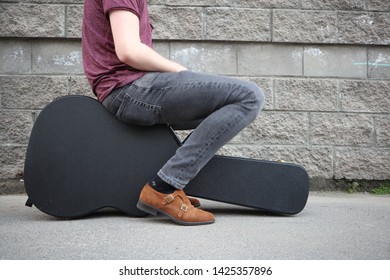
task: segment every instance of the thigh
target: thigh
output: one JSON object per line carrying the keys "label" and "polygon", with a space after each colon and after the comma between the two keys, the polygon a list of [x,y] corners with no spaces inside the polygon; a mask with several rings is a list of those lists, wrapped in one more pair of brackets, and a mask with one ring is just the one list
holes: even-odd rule
{"label": "thigh", "polygon": [[248,82],[223,76],[208,74],[196,73],[189,71],[183,71],[178,73],[162,72],[152,72],[145,75],[131,84],[115,91],[106,99],[110,101],[102,103],[122,121],[129,123],[143,125],[153,125],[158,123],[181,124],[190,124],[197,123],[212,113],[225,105],[237,102],[241,97],[240,87],[248,86]]}
{"label": "thigh", "polygon": [[135,84],[138,88],[144,88],[148,93],[143,100],[149,104],[155,105],[161,107],[161,118],[164,123],[184,123],[201,120],[205,118],[215,111],[226,105],[238,102],[242,98],[241,89],[248,86],[248,82],[224,76],[183,71],[178,73],[155,73],[153,79],[141,81]]}

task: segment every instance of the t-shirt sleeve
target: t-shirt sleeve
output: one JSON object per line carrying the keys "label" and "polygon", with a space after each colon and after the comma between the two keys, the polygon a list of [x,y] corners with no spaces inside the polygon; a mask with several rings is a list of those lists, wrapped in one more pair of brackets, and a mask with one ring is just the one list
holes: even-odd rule
{"label": "t-shirt sleeve", "polygon": [[139,17],[140,15],[139,7],[138,2],[137,0],[102,0],[104,13],[107,17],[109,12],[116,9],[127,10],[134,13]]}

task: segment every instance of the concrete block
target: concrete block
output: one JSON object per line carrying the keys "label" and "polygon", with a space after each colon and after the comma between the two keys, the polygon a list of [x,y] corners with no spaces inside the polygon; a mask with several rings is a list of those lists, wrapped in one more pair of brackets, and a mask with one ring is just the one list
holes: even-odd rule
{"label": "concrete block", "polygon": [[336,111],[338,108],[338,88],[337,81],[333,80],[293,79],[275,79],[275,109],[288,110],[319,111]]}
{"label": "concrete block", "polygon": [[[166,5],[179,6],[193,6],[216,7],[226,7],[249,8],[263,8],[261,9],[268,8],[301,8],[300,0],[293,0],[289,1],[279,0],[166,0]],[[162,2],[162,0],[154,0],[153,3],[157,1]]]}
{"label": "concrete block", "polygon": [[65,7],[62,5],[51,5],[41,4],[37,5],[23,4],[17,5],[0,3],[0,15],[1,13],[0,22],[0,37],[65,37]]}
{"label": "concrete block", "polygon": [[146,2],[150,5],[159,5],[168,4],[167,2],[170,0],[149,0]]}
{"label": "concrete block", "polygon": [[18,146],[6,145],[0,145],[0,175],[1,181],[9,179],[18,179],[20,178],[24,168],[24,164],[26,151],[26,146],[22,146],[16,145]]}
{"label": "concrete block", "polygon": [[[324,10],[353,10],[357,11],[361,10],[365,10],[366,4],[366,0],[312,0],[303,0],[302,3],[302,7],[303,9]],[[383,0],[378,0],[381,1]]]}
{"label": "concrete block", "polygon": [[249,158],[253,159],[266,160],[268,159],[268,147],[255,145],[235,145],[229,144],[224,146],[219,150],[217,154],[220,155],[236,157]]}
{"label": "concrete block", "polygon": [[336,148],[335,155],[335,179],[343,179],[341,178],[349,179],[379,180],[390,180],[390,148],[380,148],[376,149],[372,148]]}
{"label": "concrete block", "polygon": [[[168,6],[213,6],[216,4],[216,0],[211,0],[213,1],[207,0],[168,0],[162,1],[157,0],[161,4],[165,4]],[[157,3],[153,3],[157,1],[155,0],[151,2],[154,4],[158,4]]]}
{"label": "concrete block", "polygon": [[302,76],[303,54],[303,48],[298,46],[286,45],[255,44],[254,44],[238,44],[238,74],[246,76],[269,76],[273,75],[278,76]]}
{"label": "concrete block", "polygon": [[249,9],[215,8],[206,8],[206,28],[205,39],[212,40],[239,41],[271,41],[271,28],[270,26],[271,14],[270,10]]}
{"label": "concrete block", "polygon": [[378,79],[390,79],[390,48],[388,47],[370,47],[368,50],[368,74],[369,78]]}
{"label": "concrete block", "polygon": [[78,41],[53,41],[41,40],[32,44],[32,72],[39,74],[83,74],[81,43]]}
{"label": "concrete block", "polygon": [[341,105],[342,111],[355,112],[390,113],[390,81],[370,81],[350,80],[346,80],[341,83],[340,89],[341,93]]}
{"label": "concrete block", "polygon": [[176,130],[175,133],[179,140],[182,142],[191,134],[193,130]]}
{"label": "concrete block", "polygon": [[374,117],[376,126],[376,142],[377,146],[382,147],[390,147],[390,115],[384,115],[380,116]]}
{"label": "concrete block", "polygon": [[365,47],[345,46],[307,46],[304,51],[304,76],[331,77],[340,77],[363,78],[367,78],[367,68],[366,64],[367,60],[367,52]]}
{"label": "concrete block", "polygon": [[69,94],[80,95],[85,95],[91,97],[96,98],[96,97],[93,93],[88,81],[85,76],[74,76],[70,77],[70,87]]}
{"label": "concrete block", "polygon": [[288,1],[282,0],[216,0],[217,4],[220,3],[228,2],[232,7],[243,7],[252,8],[271,9],[278,8],[293,9],[297,9],[301,8],[301,4],[300,1],[302,0],[292,0]]}
{"label": "concrete block", "polygon": [[159,6],[150,6],[149,9],[151,20],[154,27],[153,36],[154,39],[177,40],[203,40],[203,9],[199,8],[175,7],[175,8]]}
{"label": "concrete block", "polygon": [[67,17],[66,19],[67,23],[66,27],[67,27],[66,33],[66,37],[71,38],[81,38],[82,36],[82,26],[83,12],[83,8],[82,4],[77,6],[68,6],[67,9]]}
{"label": "concrete block", "polygon": [[310,143],[314,145],[323,145],[346,146],[372,146],[374,142],[374,124],[372,116],[368,115],[350,114],[328,113],[311,113],[309,136],[310,136]]}
{"label": "concrete block", "polygon": [[5,74],[27,74],[31,72],[31,45],[29,42],[18,40],[0,40],[0,73]]}
{"label": "concrete block", "polygon": [[378,0],[369,0],[368,3],[368,10],[373,11],[390,11],[390,1]]}
{"label": "concrete block", "polygon": [[233,75],[237,73],[236,58],[236,48],[234,45],[209,43],[171,43],[171,59],[185,66],[190,70],[200,72],[219,73],[217,74]]}
{"label": "concrete block", "polygon": [[273,14],[273,42],[289,42],[312,43],[333,43],[337,42],[337,16],[336,12],[309,11],[295,10],[275,10]]}
{"label": "concrete block", "polygon": [[347,12],[339,12],[339,42],[349,44],[369,44],[386,45],[390,44],[390,38],[388,35],[388,27],[390,24],[390,13],[368,12],[351,13]]}
{"label": "concrete block", "polygon": [[0,142],[2,145],[7,144],[27,144],[33,122],[32,113],[29,111],[6,111],[2,110],[4,111],[0,111]]}
{"label": "concrete block", "polygon": [[290,145],[301,145],[307,143],[308,117],[307,113],[263,111],[253,123],[246,128],[237,136],[235,140],[240,143],[247,144],[267,144]]}
{"label": "concrete block", "polygon": [[310,177],[317,177],[324,178],[328,179],[333,177],[333,149],[330,147],[320,147],[298,146],[270,146],[269,149],[270,159],[275,161],[282,160],[302,165],[306,170]]}
{"label": "concrete block", "polygon": [[265,103],[263,109],[264,110],[270,110],[274,109],[274,88],[273,83],[274,85],[273,79],[268,78],[250,77],[238,77],[241,79],[253,82],[257,84],[262,90],[265,95]]}
{"label": "concrete block", "polygon": [[84,2],[84,0],[5,0],[8,2],[20,2],[31,3],[48,4],[56,4],[60,3],[69,4],[83,4]]}
{"label": "concrete block", "polygon": [[161,41],[154,41],[153,44],[153,49],[158,53],[164,57],[166,58],[170,58],[170,45],[169,43],[165,43]]}
{"label": "concrete block", "polygon": [[68,94],[68,77],[54,76],[0,76],[0,91],[2,108],[9,109],[41,109],[50,102],[56,98]]}

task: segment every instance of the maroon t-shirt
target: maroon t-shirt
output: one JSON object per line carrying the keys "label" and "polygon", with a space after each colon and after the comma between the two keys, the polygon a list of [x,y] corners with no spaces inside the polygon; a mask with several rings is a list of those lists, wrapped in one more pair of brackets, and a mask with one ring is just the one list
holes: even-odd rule
{"label": "maroon t-shirt", "polygon": [[145,74],[145,72],[133,68],[128,65],[121,62],[116,55],[109,18],[109,11],[116,9],[127,10],[137,15],[140,20],[140,36],[141,42],[152,48],[152,32],[146,0],[84,0],[84,13],[82,31],[82,48],[84,72],[95,94],[101,103],[113,89],[123,86],[132,82]]}

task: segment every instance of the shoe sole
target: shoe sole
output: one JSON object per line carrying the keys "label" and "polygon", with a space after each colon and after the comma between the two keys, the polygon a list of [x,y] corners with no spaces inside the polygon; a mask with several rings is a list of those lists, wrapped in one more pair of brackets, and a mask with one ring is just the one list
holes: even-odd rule
{"label": "shoe sole", "polygon": [[179,220],[172,216],[152,206],[140,201],[138,201],[137,205],[136,205],[138,209],[143,211],[149,214],[156,216],[158,212],[166,216],[172,220],[173,221],[181,225],[190,226],[201,225],[205,225],[214,223],[215,221],[214,219],[210,221],[200,222],[186,222]]}

